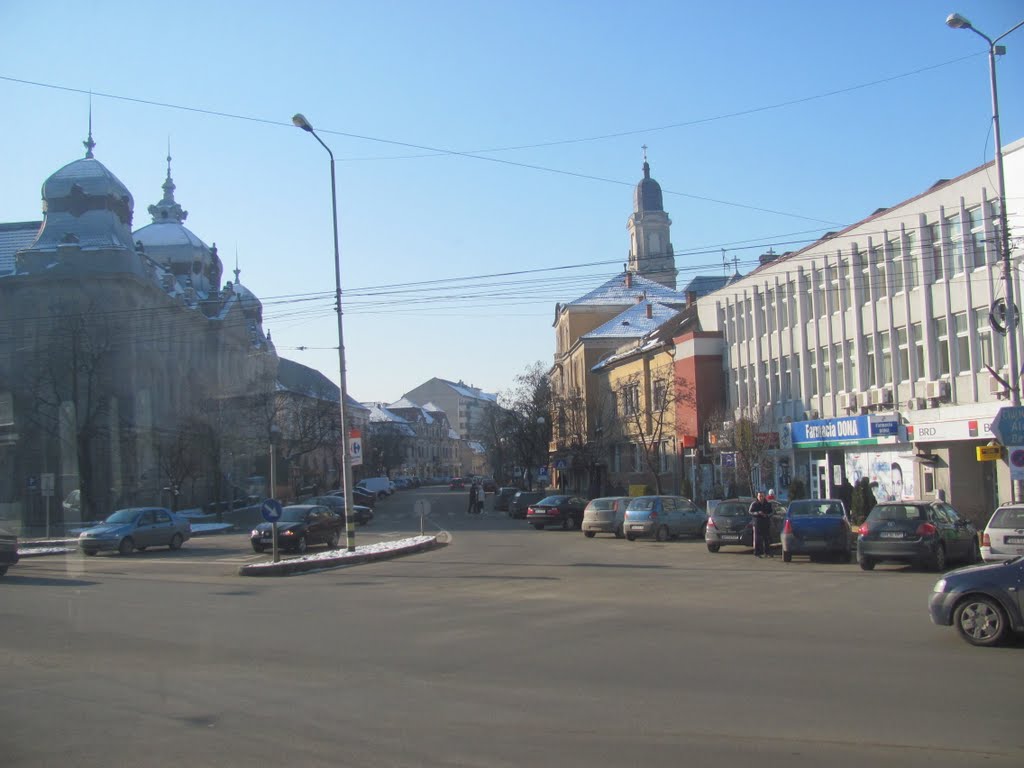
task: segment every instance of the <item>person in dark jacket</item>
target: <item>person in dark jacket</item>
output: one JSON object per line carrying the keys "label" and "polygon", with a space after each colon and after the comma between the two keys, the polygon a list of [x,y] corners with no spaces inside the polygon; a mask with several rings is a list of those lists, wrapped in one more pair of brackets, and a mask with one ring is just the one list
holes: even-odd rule
{"label": "person in dark jacket", "polygon": [[477,485],[476,481],[473,481],[470,486],[469,491],[469,500],[467,513],[472,514],[477,511]]}
{"label": "person in dark jacket", "polygon": [[763,491],[759,491],[754,502],[750,506],[749,511],[754,523],[754,545],[755,555],[760,558],[765,557],[772,557],[770,541],[770,522],[773,511],[772,504],[767,500]]}

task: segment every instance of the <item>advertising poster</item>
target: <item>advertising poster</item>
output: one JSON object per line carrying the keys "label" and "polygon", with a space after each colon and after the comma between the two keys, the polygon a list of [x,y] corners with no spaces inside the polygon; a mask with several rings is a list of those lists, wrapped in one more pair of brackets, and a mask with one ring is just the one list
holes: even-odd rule
{"label": "advertising poster", "polygon": [[864,451],[860,452],[847,452],[845,456],[845,465],[847,476],[851,484],[855,486],[861,478],[868,477],[877,501],[896,501],[915,498],[914,469],[912,460],[905,456],[901,456],[898,451]]}

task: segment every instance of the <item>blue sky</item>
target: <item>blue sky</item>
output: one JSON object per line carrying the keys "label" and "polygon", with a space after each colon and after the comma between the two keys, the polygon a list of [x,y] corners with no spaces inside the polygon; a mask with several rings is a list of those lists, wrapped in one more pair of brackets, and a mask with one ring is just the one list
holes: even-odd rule
{"label": "blue sky", "polygon": [[[552,362],[554,306],[588,291],[620,270],[629,253],[626,225],[646,143],[653,174],[665,191],[681,286],[694,274],[721,274],[722,247],[745,268],[765,249],[788,250],[986,162],[993,155],[986,45],[973,33],[945,27],[947,13],[958,11],[992,37],[1024,19],[1024,5],[1017,0],[809,2],[307,2],[49,2],[6,0],[0,7],[0,94],[4,108],[5,174],[0,190],[0,222],[40,219],[40,185],[54,170],[83,155],[91,89],[96,156],[128,186],[136,199],[135,227],[150,223],[146,207],[160,199],[169,137],[177,200],[190,212],[186,225],[209,244],[216,242],[230,280],[237,250],[242,282],[265,301],[265,322],[281,354],[338,378],[328,155],[289,119],[303,111],[336,154],[349,392],[359,400],[392,401],[435,374],[501,392],[532,361]],[[1024,33],[1009,35],[999,69],[1003,143],[1024,137]]]}

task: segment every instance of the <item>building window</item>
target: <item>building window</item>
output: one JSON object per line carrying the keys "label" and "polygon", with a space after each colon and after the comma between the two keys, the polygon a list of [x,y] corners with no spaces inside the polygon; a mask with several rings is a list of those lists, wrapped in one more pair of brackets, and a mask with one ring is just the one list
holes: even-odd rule
{"label": "building window", "polygon": [[835,362],[835,369],[836,391],[844,391],[848,389],[847,381],[845,377],[845,371],[843,351],[843,344],[840,342],[833,345],[832,350],[832,358]]}
{"label": "building window", "polygon": [[916,379],[921,380],[925,378],[927,373],[925,363],[925,350],[923,334],[923,328],[921,323],[915,323],[911,325],[911,334],[915,352],[914,358],[916,365],[916,371],[911,373],[916,375]]}
{"label": "building window", "polygon": [[929,249],[934,271],[934,278],[936,281],[944,279],[947,276],[942,258],[941,237],[940,225],[937,221],[925,226],[929,237]]}
{"label": "building window", "polygon": [[966,312],[954,314],[953,318],[956,337],[957,353],[956,369],[958,374],[969,372],[971,370],[970,361],[970,342],[968,317]]}
{"label": "building window", "polygon": [[747,298],[744,303],[744,308],[746,327],[746,337],[752,339],[754,338],[754,332],[753,323],[754,317],[751,297]]}
{"label": "building window", "polygon": [[830,368],[829,347],[822,347],[819,351],[819,358],[822,371],[822,393],[827,394],[833,391]]}
{"label": "building window", "polygon": [[774,297],[772,292],[764,292],[760,294],[761,304],[760,308],[761,324],[761,334],[770,333],[775,328],[772,320],[773,302]]}
{"label": "building window", "polygon": [[906,327],[896,328],[899,368],[897,380],[904,382],[910,380],[910,363],[909,342]]}
{"label": "building window", "polygon": [[845,260],[840,260],[837,269],[837,280],[838,284],[837,299],[839,303],[839,310],[844,311],[850,307],[849,292],[849,262]]}
{"label": "building window", "polygon": [[622,453],[620,444],[615,444],[612,448],[611,464],[613,472],[617,473],[621,472],[621,463]]}
{"label": "building window", "polygon": [[816,351],[812,350],[807,350],[806,354],[808,359],[809,381],[808,396],[813,397],[818,395],[818,381],[817,374]]}
{"label": "building window", "polygon": [[888,242],[888,250],[891,266],[890,272],[892,284],[892,290],[893,294],[898,294],[904,291],[904,261],[901,246],[899,239],[894,239]]}
{"label": "building window", "polygon": [[796,324],[798,320],[798,306],[799,296],[796,289],[796,281],[789,281],[786,290],[789,303],[789,313],[790,323]]}
{"label": "building window", "polygon": [[869,256],[871,279],[874,301],[887,296],[886,268],[883,249],[877,246],[873,246],[869,252]]}
{"label": "building window", "polygon": [[652,408],[653,412],[658,413],[665,409],[666,401],[666,381],[658,379],[652,383]]}
{"label": "building window", "polygon": [[646,470],[643,452],[642,445],[638,443],[631,443],[633,460],[633,471],[638,472]]}
{"label": "building window", "polygon": [[791,357],[787,355],[783,357],[781,364],[781,375],[780,392],[781,400],[788,401],[792,399],[791,394]]}
{"label": "building window", "polygon": [[660,467],[659,469],[660,473],[666,473],[670,471],[671,465],[671,459],[670,444],[668,440],[660,442],[659,447]]}
{"label": "building window", "polygon": [[971,244],[971,256],[975,267],[985,266],[986,260],[985,236],[984,217],[981,205],[969,208],[966,212]]}
{"label": "building window", "polygon": [[979,356],[976,367],[979,372],[985,370],[985,365],[990,365],[994,370],[997,366],[993,355],[992,330],[989,321],[989,312],[984,309],[973,309],[975,333],[978,340]]}
{"label": "building window", "polygon": [[952,274],[957,274],[961,273],[965,270],[964,251],[961,223],[958,213],[945,218],[946,234],[947,242],[949,246],[949,255],[946,260],[947,266],[952,266]]}
{"label": "building window", "polygon": [[946,317],[942,317],[934,319],[934,329],[937,342],[937,374],[940,376],[948,376],[950,373],[950,361],[949,356],[950,350],[947,319]]}
{"label": "building window", "polygon": [[918,265],[920,261],[917,246],[917,234],[915,230],[910,230],[905,233],[903,256],[906,265],[905,274],[905,286],[907,291],[913,290],[919,284],[918,275]]}
{"label": "building window", "polygon": [[640,408],[639,393],[639,383],[627,384],[623,389],[623,401],[624,415],[634,415],[638,413]]}
{"label": "building window", "polygon": [[865,388],[869,388],[875,386],[876,380],[875,354],[874,347],[874,340],[872,335],[868,334],[863,337],[863,344],[865,355]]}
{"label": "building window", "polygon": [[888,330],[879,332],[879,337],[881,356],[881,376],[879,385],[884,386],[894,381],[892,373],[892,351],[890,334]]}
{"label": "building window", "polygon": [[781,329],[789,328],[789,321],[788,302],[789,300],[785,284],[779,286],[778,293],[779,324]]}

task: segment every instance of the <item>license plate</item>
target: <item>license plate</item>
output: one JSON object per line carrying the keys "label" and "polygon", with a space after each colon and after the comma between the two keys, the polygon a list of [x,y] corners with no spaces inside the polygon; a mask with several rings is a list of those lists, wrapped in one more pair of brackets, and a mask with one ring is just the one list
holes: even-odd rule
{"label": "license plate", "polygon": [[641,524],[634,524],[630,526],[631,531],[632,530],[644,530],[645,526]]}
{"label": "license plate", "polygon": [[879,534],[880,538],[896,539],[900,539],[904,537],[904,532],[900,531],[884,531]]}
{"label": "license plate", "polygon": [[741,539],[741,535],[737,534],[723,534],[719,537],[723,540],[730,541],[738,541]]}
{"label": "license plate", "polygon": [[1005,544],[1024,544],[1024,536],[1009,536],[1005,537]]}

